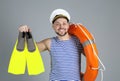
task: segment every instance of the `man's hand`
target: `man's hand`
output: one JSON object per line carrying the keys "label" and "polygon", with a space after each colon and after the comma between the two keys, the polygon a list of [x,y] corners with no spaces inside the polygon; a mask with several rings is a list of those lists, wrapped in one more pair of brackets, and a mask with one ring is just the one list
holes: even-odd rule
{"label": "man's hand", "polygon": [[31,31],[29,27],[26,25],[21,25],[18,30],[20,31],[18,32],[30,32]]}

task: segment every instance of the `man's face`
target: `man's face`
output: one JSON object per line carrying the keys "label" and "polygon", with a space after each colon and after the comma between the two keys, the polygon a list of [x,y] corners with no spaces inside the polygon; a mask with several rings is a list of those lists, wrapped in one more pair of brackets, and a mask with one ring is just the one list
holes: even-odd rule
{"label": "man's face", "polygon": [[53,24],[53,29],[55,30],[56,34],[60,36],[64,36],[68,33],[69,25],[68,21],[64,18],[58,18]]}

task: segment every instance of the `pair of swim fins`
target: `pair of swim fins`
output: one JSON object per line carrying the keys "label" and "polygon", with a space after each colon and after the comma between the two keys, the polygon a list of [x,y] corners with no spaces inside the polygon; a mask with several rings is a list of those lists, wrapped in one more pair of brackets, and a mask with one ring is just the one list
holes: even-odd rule
{"label": "pair of swim fins", "polygon": [[29,32],[19,32],[19,35],[17,40],[16,41],[15,46],[14,44],[14,49],[13,49],[9,64],[8,69],[8,73],[14,74],[17,75],[24,74],[25,72],[26,67],[27,65],[28,74],[31,75],[37,75],[43,73],[45,71],[44,66],[41,55],[35,42],[32,37],[31,33]]}

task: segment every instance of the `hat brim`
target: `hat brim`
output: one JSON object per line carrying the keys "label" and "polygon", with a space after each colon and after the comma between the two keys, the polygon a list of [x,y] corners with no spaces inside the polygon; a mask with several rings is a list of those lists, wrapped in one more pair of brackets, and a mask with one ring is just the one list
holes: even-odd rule
{"label": "hat brim", "polygon": [[53,23],[59,18],[65,18],[69,23],[69,19],[65,16],[61,14],[57,15],[56,15],[53,20],[52,23]]}

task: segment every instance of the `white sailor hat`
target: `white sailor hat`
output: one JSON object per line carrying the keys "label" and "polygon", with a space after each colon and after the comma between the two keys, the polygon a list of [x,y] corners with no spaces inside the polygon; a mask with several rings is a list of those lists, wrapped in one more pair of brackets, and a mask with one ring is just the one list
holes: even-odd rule
{"label": "white sailor hat", "polygon": [[70,15],[66,10],[62,9],[56,9],[51,13],[50,18],[50,23],[52,24],[54,20],[56,20],[58,18],[63,17],[67,19],[69,22],[70,18]]}

